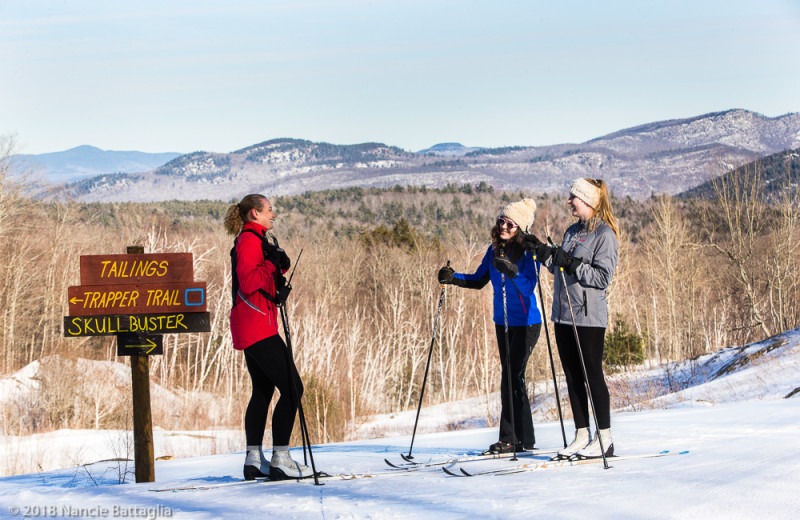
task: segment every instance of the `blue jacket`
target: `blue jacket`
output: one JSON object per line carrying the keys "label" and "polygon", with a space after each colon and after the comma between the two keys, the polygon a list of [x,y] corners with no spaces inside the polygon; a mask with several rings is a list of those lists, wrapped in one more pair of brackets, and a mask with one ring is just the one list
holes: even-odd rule
{"label": "blue jacket", "polygon": [[[538,282],[539,262],[526,252],[516,262],[519,271],[513,279],[506,278],[505,283],[508,326],[524,326],[542,323],[542,315],[535,289]],[[504,325],[503,290],[502,276],[493,265],[494,248],[491,244],[474,274],[455,273],[455,278],[464,281],[460,285],[469,288],[481,289],[490,279],[494,290],[493,303],[493,322],[499,325]]]}

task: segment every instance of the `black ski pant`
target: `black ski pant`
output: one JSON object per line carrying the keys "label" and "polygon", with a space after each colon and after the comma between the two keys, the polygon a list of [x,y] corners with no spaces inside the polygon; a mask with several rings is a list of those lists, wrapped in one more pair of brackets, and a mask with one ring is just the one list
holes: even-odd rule
{"label": "black ski pant", "polygon": [[[576,429],[589,427],[589,411],[588,400],[583,370],[577,348],[573,326],[569,324],[562,324],[556,323],[554,328],[557,346],[563,370],[565,374],[573,417]],[[606,429],[610,427],[610,403],[609,392],[606,384],[602,366],[604,346],[605,327],[585,327],[577,326],[577,330],[584,361],[599,429]]]}
{"label": "black ski pant", "polygon": [[[265,430],[269,407],[275,388],[279,390],[280,396],[273,412],[272,423],[273,446],[288,446],[297,411],[303,391],[303,386],[293,361],[289,356],[288,350],[282,338],[278,334],[257,342],[244,350],[245,358],[252,385],[252,394],[245,415],[245,429],[248,446],[261,445]],[[293,380],[290,370],[295,374]]]}
{"label": "black ski pant", "polygon": [[[496,324],[496,333],[502,370],[501,381],[501,399],[502,409],[500,419],[499,440],[511,444],[515,442],[520,443],[527,447],[532,447],[535,443],[535,437],[531,409],[526,387],[525,374],[527,363],[540,334],[541,324],[537,324],[526,326],[508,326],[508,350],[510,363],[506,363],[505,332],[505,326]],[[511,388],[512,396],[509,400],[508,380],[510,373],[511,379]],[[512,430],[511,419],[513,409],[514,427]]]}

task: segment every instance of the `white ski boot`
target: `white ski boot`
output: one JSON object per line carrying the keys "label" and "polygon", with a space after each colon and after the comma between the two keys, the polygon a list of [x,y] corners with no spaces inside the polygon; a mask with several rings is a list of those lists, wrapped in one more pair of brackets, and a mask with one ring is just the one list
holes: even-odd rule
{"label": "white ski boot", "polygon": [[246,458],[243,471],[245,480],[254,480],[258,478],[268,478],[270,466],[263,453],[260,446],[247,446]]}
{"label": "white ski boot", "polygon": [[578,451],[575,455],[577,459],[599,458],[603,456],[601,449],[601,440],[605,453],[605,457],[612,457],[614,453],[614,448],[610,428],[598,430],[598,435],[595,436],[595,439],[584,448]]}
{"label": "white ski boot", "polygon": [[298,463],[291,458],[287,447],[274,447],[269,468],[269,476],[270,480],[275,480],[298,479],[307,478],[313,476],[311,468],[303,464]]}
{"label": "white ski boot", "polygon": [[553,459],[568,459],[574,455],[580,450],[586,447],[592,440],[590,435],[589,428],[581,428],[575,430],[575,438],[569,446],[558,451],[557,456]]}

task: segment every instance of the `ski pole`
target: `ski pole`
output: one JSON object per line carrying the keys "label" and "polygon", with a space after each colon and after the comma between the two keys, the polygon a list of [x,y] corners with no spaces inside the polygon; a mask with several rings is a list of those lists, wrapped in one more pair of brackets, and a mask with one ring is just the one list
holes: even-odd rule
{"label": "ski pole", "polygon": [[[293,391],[291,394],[293,402],[296,396],[298,396],[297,406],[299,418],[304,457],[304,462],[310,461],[315,484],[321,486],[315,466],[307,424],[302,403],[302,399],[299,398],[299,391],[297,385],[297,379],[295,375],[295,369],[288,322],[285,307],[281,304],[281,315],[287,346],[288,355],[287,362]],[[308,451],[308,457],[306,460],[306,448]]]}
{"label": "ski pole", "polygon": [[[544,314],[542,320],[544,324],[549,356],[557,403],[557,406],[562,433],[563,442],[565,448],[567,445],[566,436],[565,432],[559,392],[556,377],[552,352],[547,324]],[[539,276],[539,272],[537,270],[537,279],[536,283],[539,288],[539,299],[543,306],[544,300]],[[520,292],[513,279],[509,279],[519,293]],[[537,255],[532,255],[535,260]]]}
{"label": "ski pole", "polygon": [[[562,437],[565,449],[567,447],[567,443],[558,385],[556,376],[551,344],[549,334],[549,329],[547,324],[547,320],[544,314],[544,297],[542,288],[540,275],[541,269],[537,270],[537,282],[539,293],[539,300],[542,306],[542,321],[544,325],[546,341],[554,386],[555,395],[556,397],[558,414],[562,433]],[[538,260],[536,254],[533,255],[534,260]],[[526,229],[525,235],[528,234]]]}
{"label": "ski pole", "polygon": [[[431,361],[434,344],[438,327],[438,322],[444,296],[445,296],[445,284],[442,284],[441,291],[434,323],[433,334],[428,353],[427,359],[418,406],[408,454],[402,458],[413,459],[412,452],[422,404]],[[447,263],[447,267],[450,267],[450,262],[448,259]]]}
{"label": "ski pole", "polygon": [[[305,415],[297,384],[297,379],[295,375],[296,370],[294,361],[290,330],[288,320],[288,315],[285,306],[285,302],[279,302],[278,306],[284,331],[287,349],[287,367],[289,371],[290,380],[292,387],[290,394],[293,404],[297,395],[297,406],[303,447],[304,459],[304,464],[310,460],[315,485],[320,485],[319,477],[316,469]],[[290,281],[302,253],[302,248],[295,262],[294,268],[290,276]],[[306,448],[308,451],[308,458],[306,458]],[[289,281],[286,285],[290,288]]]}
{"label": "ski pole", "polygon": [[[561,428],[564,447],[567,448],[567,443],[563,418],[561,404],[552,351],[549,335],[549,331],[546,318],[542,315],[544,326],[549,358],[552,374],[557,405],[558,414]],[[541,304],[544,306],[544,299],[540,277],[537,272],[537,282]],[[534,259],[536,259],[536,255],[534,255]],[[542,306],[542,310],[544,313],[544,309]]]}
{"label": "ski pole", "polygon": [[291,286],[291,282],[298,263],[301,256],[303,252],[304,248],[301,248],[296,259],[288,280],[287,281],[287,285]]}
{"label": "ski pole", "polygon": [[[510,418],[512,434],[512,442],[513,456],[509,460],[514,461],[518,460],[516,456],[516,447],[517,441],[516,436],[513,400],[513,392],[511,380],[512,375],[511,372],[510,360],[509,337],[507,311],[507,303],[505,279],[505,275],[501,273],[504,325],[505,351],[507,379],[508,403],[508,407]],[[503,257],[502,249],[499,256]]]}
{"label": "ski pole", "polygon": [[[567,301],[572,321],[572,326],[580,362],[584,377],[584,381],[589,400],[591,404],[592,408],[597,437],[600,445],[602,460],[603,458],[604,469],[609,469],[609,467],[605,453],[605,448],[599,433],[599,424],[597,418],[597,412],[591,391],[588,379],[588,374],[586,369],[577,329],[575,317],[571,302],[571,298],[567,287],[566,278],[563,267],[559,267],[559,271],[561,275],[563,289],[567,296]],[[554,245],[549,236],[548,238],[549,244]]]}

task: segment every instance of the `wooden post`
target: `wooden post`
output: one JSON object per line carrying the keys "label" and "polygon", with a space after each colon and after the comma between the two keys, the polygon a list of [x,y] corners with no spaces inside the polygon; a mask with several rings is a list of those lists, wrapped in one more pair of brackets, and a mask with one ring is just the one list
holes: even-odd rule
{"label": "wooden post", "polygon": [[[135,464],[135,479],[138,484],[139,482],[155,482],[153,433],[149,381],[149,357],[145,355],[132,355],[130,359],[132,383],[133,415],[134,452]],[[128,254],[143,254],[145,249],[141,246],[130,246],[126,249]]]}
{"label": "wooden post", "polygon": [[134,442],[135,474],[136,482],[155,482],[153,437],[149,381],[149,357],[145,355],[134,355],[130,358],[132,381],[133,405],[133,426]]}

